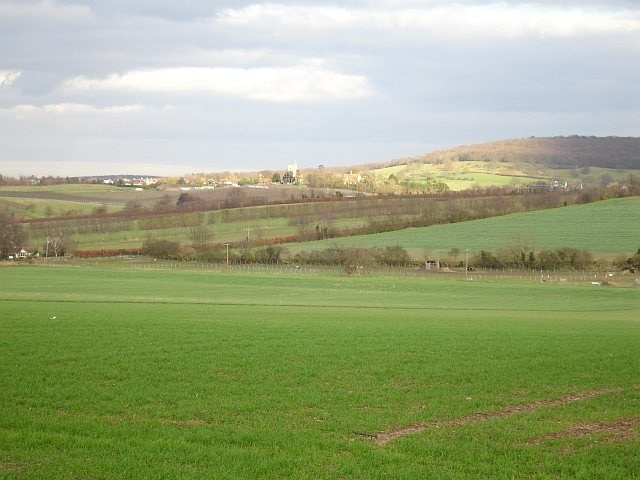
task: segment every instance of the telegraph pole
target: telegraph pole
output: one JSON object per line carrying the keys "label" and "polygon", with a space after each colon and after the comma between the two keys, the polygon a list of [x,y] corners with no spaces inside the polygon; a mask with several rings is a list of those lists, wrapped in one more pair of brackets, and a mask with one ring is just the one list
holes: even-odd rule
{"label": "telegraph pole", "polygon": [[465,280],[468,280],[468,266],[469,254],[469,250],[467,247],[466,251],[466,255],[465,270]]}

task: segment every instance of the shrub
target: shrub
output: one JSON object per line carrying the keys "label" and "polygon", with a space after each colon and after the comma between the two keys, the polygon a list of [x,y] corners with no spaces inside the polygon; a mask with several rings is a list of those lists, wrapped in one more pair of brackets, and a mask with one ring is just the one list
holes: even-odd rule
{"label": "shrub", "polygon": [[286,248],[281,246],[273,245],[268,245],[267,247],[260,249],[255,250],[254,255],[254,260],[259,263],[277,264],[282,262],[282,255],[286,252]]}
{"label": "shrub", "polygon": [[165,259],[175,259],[179,258],[181,251],[179,242],[163,239],[157,239],[147,238],[143,245],[143,251],[145,255],[156,258]]}
{"label": "shrub", "polygon": [[389,246],[382,248],[376,248],[371,251],[377,263],[381,265],[396,266],[407,265],[411,263],[411,259],[406,249],[398,245],[394,246]]}
{"label": "shrub", "polygon": [[499,269],[503,268],[503,264],[498,260],[496,256],[489,252],[481,250],[480,254],[472,260],[471,264],[476,267]]}

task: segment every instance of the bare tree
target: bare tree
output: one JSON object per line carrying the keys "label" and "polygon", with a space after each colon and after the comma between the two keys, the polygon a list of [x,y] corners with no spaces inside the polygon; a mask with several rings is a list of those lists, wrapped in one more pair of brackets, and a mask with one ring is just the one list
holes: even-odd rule
{"label": "bare tree", "polygon": [[5,209],[4,211],[0,211],[0,258],[6,258],[11,254],[21,248],[27,237],[21,225],[17,221],[14,214]]}
{"label": "bare tree", "polygon": [[447,253],[453,258],[453,263],[457,265],[458,261],[458,258],[461,252],[460,248],[454,247]]}
{"label": "bare tree", "polygon": [[210,244],[212,237],[212,232],[206,226],[202,225],[191,227],[189,234],[189,238],[193,245],[196,250],[202,249],[206,247],[209,242]]}
{"label": "bare tree", "polygon": [[65,233],[61,230],[55,230],[47,234],[45,248],[45,254],[47,257],[52,256],[56,257],[64,255],[66,251],[67,247],[66,237]]}

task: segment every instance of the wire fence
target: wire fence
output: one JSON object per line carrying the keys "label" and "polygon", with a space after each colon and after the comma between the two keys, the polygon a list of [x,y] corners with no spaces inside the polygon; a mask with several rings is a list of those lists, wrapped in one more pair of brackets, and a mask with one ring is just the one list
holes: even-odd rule
{"label": "wire fence", "polygon": [[436,269],[428,270],[414,266],[395,267],[375,266],[358,266],[354,268],[347,268],[343,265],[309,265],[241,263],[178,261],[155,260],[135,255],[123,255],[116,258],[83,258],[75,257],[41,258],[29,262],[41,265],[64,265],[82,267],[94,267],[112,265],[140,270],[190,270],[209,271],[219,273],[227,272],[232,273],[250,272],[280,275],[326,275],[358,277],[405,277],[443,279],[474,282],[534,282],[538,283],[604,286],[640,287],[640,278],[637,273],[626,271],[621,272],[603,271],[552,271],[479,269],[467,271],[463,269]]}

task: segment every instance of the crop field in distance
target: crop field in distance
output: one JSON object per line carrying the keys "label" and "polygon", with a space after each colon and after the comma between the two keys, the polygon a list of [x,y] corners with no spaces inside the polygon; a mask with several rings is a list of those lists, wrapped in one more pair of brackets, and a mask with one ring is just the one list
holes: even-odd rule
{"label": "crop field in distance", "polygon": [[402,479],[428,478],[605,479],[638,478],[640,469],[640,288],[531,281],[465,281],[463,277],[407,276],[350,276],[329,271],[273,272],[196,269],[163,269],[123,262],[85,267],[81,263],[7,266],[0,269],[0,478],[33,479],[70,478],[113,479],[183,478]]}
{"label": "crop field in distance", "polygon": [[537,248],[560,248],[569,246],[588,250],[601,254],[631,253],[636,250],[640,235],[640,196],[621,199],[614,199],[587,204],[513,214],[477,220],[418,228],[414,228],[376,234],[332,239],[296,244],[289,247],[291,251],[323,249],[335,244],[347,246],[376,247],[388,245],[399,245],[407,249],[415,258],[419,258],[425,250],[435,255],[444,255],[453,248],[468,249],[473,253],[483,249],[492,251],[507,243],[511,235],[525,233],[535,240]]}
{"label": "crop field in distance", "polygon": [[[121,248],[140,249],[148,236],[191,244],[194,227],[205,231],[210,243],[246,243],[251,246],[302,238],[313,239],[319,225],[337,233],[338,237],[290,244],[286,247],[292,255],[304,250],[309,251],[328,248],[334,245],[370,247],[403,246],[415,261],[423,261],[426,253],[443,258],[451,249],[470,250],[472,255],[484,250],[495,251],[509,241],[511,235],[525,233],[534,239],[536,250],[569,247],[589,250],[597,256],[612,258],[618,255],[633,255],[638,247],[640,216],[640,197],[614,198],[584,204],[560,206],[505,215],[494,212],[503,204],[502,200],[464,199],[445,201],[423,198],[396,198],[360,199],[356,202],[334,202],[264,206],[164,213],[149,211],[141,215],[90,216],[91,210],[104,207],[110,212],[117,205],[93,203],[87,200],[66,201],[26,197],[3,197],[0,192],[0,209],[7,207],[19,217],[41,216],[48,207],[59,213],[89,214],[84,218],[29,218],[38,222],[24,224],[29,243],[27,250],[44,253],[47,238],[54,232],[62,232],[78,252]],[[447,208],[468,213],[479,202],[484,202],[491,217],[448,223]],[[111,191],[99,185],[72,185],[78,189],[63,189],[63,184],[58,190],[44,191],[40,195],[56,195],[61,198],[69,190],[78,199],[93,187],[97,187],[94,196],[101,192],[112,195]],[[141,195],[151,209],[161,192],[146,191],[142,192],[116,192],[122,195]],[[433,215],[430,226],[405,228],[427,215]],[[505,200],[511,206],[504,211],[518,211],[516,204],[529,201],[516,196]],[[383,234],[385,227],[391,220],[398,222]],[[20,194],[31,195],[26,186]],[[4,187],[9,194],[17,187]],[[175,197],[168,204],[175,205]]]}

